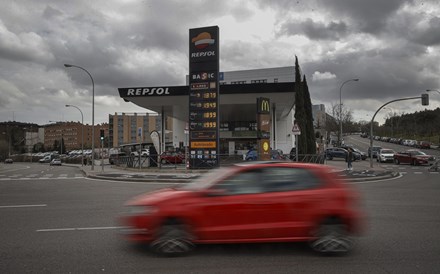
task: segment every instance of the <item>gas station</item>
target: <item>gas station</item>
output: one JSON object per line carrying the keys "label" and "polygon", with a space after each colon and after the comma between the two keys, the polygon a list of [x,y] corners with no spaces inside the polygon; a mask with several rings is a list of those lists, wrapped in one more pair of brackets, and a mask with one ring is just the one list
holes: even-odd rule
{"label": "gas station", "polygon": [[[289,152],[294,145],[294,137],[292,131],[295,97],[294,66],[287,67],[228,72],[219,72],[219,49],[218,27],[190,29],[190,71],[187,77],[187,85],[181,86],[133,87],[118,89],[121,98],[125,101],[156,112],[164,117],[172,118],[172,138],[173,146],[177,148],[188,146],[190,158],[190,168],[210,168],[218,165],[218,157],[225,155],[244,154],[251,147],[258,148],[259,159],[263,160],[270,156],[270,149],[280,149],[285,152]],[[161,151],[164,151],[164,130],[161,134]],[[166,119],[162,119],[163,127]]]}

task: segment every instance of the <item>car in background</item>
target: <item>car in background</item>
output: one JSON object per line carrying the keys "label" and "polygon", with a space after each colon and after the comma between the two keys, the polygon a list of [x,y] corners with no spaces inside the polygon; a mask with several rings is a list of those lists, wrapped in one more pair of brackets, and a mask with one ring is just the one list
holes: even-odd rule
{"label": "car in background", "polygon": [[[150,154],[149,149],[142,149],[141,152],[141,157],[148,157]],[[139,153],[139,151],[135,150],[137,151],[133,151],[129,154],[132,156],[138,157]]]}
{"label": "car in background", "polygon": [[56,165],[61,166],[62,164],[61,159],[59,158],[55,158],[51,160],[50,165],[50,166],[54,166]]}
{"label": "car in background", "polygon": [[161,164],[180,164],[184,162],[185,157],[183,154],[175,152],[165,152],[160,155],[160,160]]}
{"label": "car in background", "polygon": [[148,244],[153,251],[161,255],[173,256],[188,253],[198,244],[245,243],[284,242],[308,242],[314,251],[324,254],[344,254],[352,249],[352,236],[362,232],[363,212],[359,207],[359,194],[351,186],[346,184],[325,165],[285,162],[258,162],[236,165],[215,169],[182,186],[157,190],[135,197],[126,203],[127,214],[119,217],[123,227],[121,232],[129,241]]}
{"label": "car in background", "polygon": [[331,148],[327,148],[325,151],[325,156],[327,160],[332,160],[335,158],[337,158],[346,159],[348,152],[346,149],[337,147],[333,147]]}
{"label": "car in background", "polygon": [[360,159],[361,160],[366,160],[367,156],[367,154],[365,152],[361,151],[360,150],[356,148],[352,148],[354,152],[355,155],[356,153],[356,160]]}
{"label": "car in background", "polygon": [[382,147],[380,146],[372,146],[374,147],[369,147],[368,150],[368,157],[370,157],[377,158],[377,154]]}
{"label": "car in background", "polygon": [[409,150],[408,150],[400,152],[394,154],[394,162],[397,164],[401,164],[420,165],[430,165],[434,163],[436,159],[435,156],[429,155],[421,151],[413,149]]}
{"label": "car in background", "polygon": [[423,149],[430,149],[431,147],[431,146],[430,142],[426,141],[422,141],[418,142],[418,143],[417,147]]}
{"label": "car in background", "polygon": [[50,163],[52,159],[52,156],[51,155],[48,155],[44,156],[41,160],[40,158],[39,163]]}
{"label": "car in background", "polygon": [[6,159],[5,159],[4,163],[7,164],[13,164],[13,159],[9,158],[8,158]]}
{"label": "car in background", "polygon": [[386,149],[382,148],[382,150],[381,148],[377,154],[377,162],[381,162],[379,163],[386,162],[392,162],[394,161],[394,157],[395,151],[391,149]]}

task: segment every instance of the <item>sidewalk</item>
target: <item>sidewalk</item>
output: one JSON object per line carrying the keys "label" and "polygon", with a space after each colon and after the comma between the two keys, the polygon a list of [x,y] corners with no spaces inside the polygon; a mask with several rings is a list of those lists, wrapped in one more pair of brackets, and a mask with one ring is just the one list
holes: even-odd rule
{"label": "sidewalk", "polygon": [[[94,170],[91,170],[91,166],[71,165],[79,168],[87,177],[92,178],[110,180],[149,182],[164,182],[183,183],[195,178],[208,171],[206,170],[187,170],[182,167],[175,168],[175,167],[150,168],[141,170],[134,168],[125,168],[109,165],[105,165],[104,168],[99,165],[95,165]],[[377,180],[391,178],[398,176],[400,173],[387,170],[383,168],[374,160],[372,169],[370,165],[369,159],[366,160],[353,162],[353,170],[351,171],[346,170],[348,164],[343,160],[331,160],[324,162],[344,180],[353,181],[364,181]]]}

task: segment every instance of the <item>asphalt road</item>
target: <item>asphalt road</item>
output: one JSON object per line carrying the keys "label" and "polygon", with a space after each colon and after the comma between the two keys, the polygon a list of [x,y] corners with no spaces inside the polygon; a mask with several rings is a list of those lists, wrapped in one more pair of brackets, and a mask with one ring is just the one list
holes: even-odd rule
{"label": "asphalt road", "polygon": [[126,243],[118,234],[117,216],[124,212],[123,203],[130,198],[145,191],[168,186],[163,183],[124,182],[92,180],[79,176],[77,167],[52,167],[36,164],[31,165],[13,164],[0,167],[0,256],[0,273],[440,273],[440,213],[440,174],[426,172],[427,168],[388,164],[384,168],[395,169],[402,173],[402,177],[384,181],[373,181],[354,183],[353,187],[358,188],[363,198],[362,206],[369,216],[365,235],[359,238],[355,251],[348,256],[338,257],[326,257],[315,255],[302,244],[214,245],[200,246],[191,256],[175,258],[157,258],[146,250]]}

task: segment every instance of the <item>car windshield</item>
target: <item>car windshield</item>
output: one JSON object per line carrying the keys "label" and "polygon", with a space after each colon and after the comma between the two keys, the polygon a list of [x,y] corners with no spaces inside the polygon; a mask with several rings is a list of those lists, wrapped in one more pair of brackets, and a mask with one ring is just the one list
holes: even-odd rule
{"label": "car windshield", "polygon": [[215,169],[199,177],[193,181],[187,184],[184,185],[179,189],[184,190],[195,191],[204,189],[208,188],[214,184],[214,183],[223,178],[227,176],[237,169],[237,167],[224,167],[226,168],[221,168]]}
{"label": "car windshield", "polygon": [[421,151],[411,151],[410,153],[413,155],[425,155],[427,154]]}

